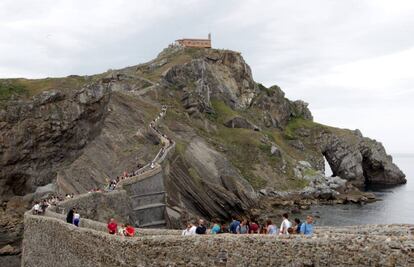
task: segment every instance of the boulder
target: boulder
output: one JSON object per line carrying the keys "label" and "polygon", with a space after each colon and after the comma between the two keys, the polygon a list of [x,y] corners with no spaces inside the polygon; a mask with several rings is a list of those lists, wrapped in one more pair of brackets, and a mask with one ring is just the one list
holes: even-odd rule
{"label": "boulder", "polygon": [[284,199],[288,198],[290,195],[290,193],[289,192],[281,191],[271,191],[267,194],[270,196],[279,198]]}
{"label": "boulder", "polygon": [[335,189],[344,188],[346,184],[347,181],[346,180],[336,176],[334,177],[328,177],[327,180],[327,184],[330,188]]}
{"label": "boulder", "polygon": [[279,148],[275,145],[272,145],[270,151],[271,155],[274,156],[279,157],[281,156],[281,152]]}
{"label": "boulder", "polygon": [[55,90],[51,90],[49,91],[45,91],[33,97],[35,104],[39,105],[43,105],[54,102],[59,101],[64,99],[65,97],[64,93]]}
{"label": "boulder", "polygon": [[326,200],[333,199],[336,194],[334,193],[337,193],[333,190],[329,188],[323,188],[317,193],[319,194],[319,198]]}
{"label": "boulder", "polygon": [[301,179],[303,176],[302,177],[302,173],[298,168],[294,168],[293,170],[294,172],[294,176],[297,178]]}
{"label": "boulder", "polygon": [[309,162],[305,161],[299,161],[298,163],[302,166],[306,168],[312,168],[312,166]]}
{"label": "boulder", "polygon": [[311,198],[315,197],[317,191],[314,187],[310,186],[309,186],[305,187],[305,188],[301,190],[301,195],[305,198]]}
{"label": "boulder", "polygon": [[256,131],[260,131],[260,128],[252,123],[246,119],[242,117],[236,116],[238,117],[234,117],[225,122],[224,125],[229,128],[240,128],[251,129]]}
{"label": "boulder", "polygon": [[394,164],[391,156],[386,154],[385,149],[381,143],[371,139],[367,138],[363,138],[359,145],[359,150],[362,156],[362,169],[364,170],[365,180],[365,184],[374,184],[389,185],[402,184],[406,183],[405,174]]}
{"label": "boulder", "polygon": [[313,117],[308,107],[309,104],[301,100],[297,100],[293,102],[293,113],[292,111],[294,117],[299,117],[303,118],[307,120],[313,120]]}
{"label": "boulder", "polygon": [[301,151],[304,151],[305,149],[305,147],[303,143],[299,140],[291,140],[288,142],[290,146],[295,147],[293,148],[297,149]]}

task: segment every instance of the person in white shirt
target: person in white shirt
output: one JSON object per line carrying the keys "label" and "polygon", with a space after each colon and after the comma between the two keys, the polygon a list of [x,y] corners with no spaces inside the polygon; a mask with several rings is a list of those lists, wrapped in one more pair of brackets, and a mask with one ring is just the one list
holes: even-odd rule
{"label": "person in white shirt", "polygon": [[187,227],[184,231],[183,229],[182,236],[195,235],[196,233],[196,229],[197,227],[191,223],[189,223],[188,222]]}
{"label": "person in white shirt", "polygon": [[118,235],[123,236],[125,236],[125,232],[124,234],[125,229],[125,225],[123,224],[121,224],[118,229]]}
{"label": "person in white shirt", "polygon": [[285,213],[281,216],[283,217],[283,221],[282,221],[279,234],[282,235],[289,235],[288,229],[292,227],[292,223],[288,220],[288,215],[289,214]]}
{"label": "person in white shirt", "polygon": [[76,209],[75,210],[73,216],[73,224],[78,227],[79,227],[80,219],[80,215]]}
{"label": "person in white shirt", "polygon": [[39,202],[36,202],[33,208],[34,210],[34,214],[40,214],[41,212],[41,208]]}

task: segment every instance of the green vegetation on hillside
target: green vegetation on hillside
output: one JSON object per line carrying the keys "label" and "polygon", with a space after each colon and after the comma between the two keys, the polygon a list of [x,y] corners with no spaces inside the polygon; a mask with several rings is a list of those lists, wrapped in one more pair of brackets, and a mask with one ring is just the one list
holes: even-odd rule
{"label": "green vegetation on hillside", "polygon": [[297,139],[296,132],[297,129],[302,128],[309,129],[313,129],[319,127],[325,127],[322,125],[314,122],[310,120],[303,119],[303,118],[298,117],[296,118],[292,118],[288,123],[284,130],[284,134],[285,138],[290,139]]}
{"label": "green vegetation on hillside", "polygon": [[213,137],[216,141],[224,146],[227,151],[226,155],[233,165],[239,169],[246,180],[255,188],[261,188],[266,185],[266,180],[253,174],[254,165],[262,163],[264,159],[258,155],[262,154],[262,143],[260,142],[261,134],[257,132],[248,129],[230,128],[220,126],[217,132]]}
{"label": "green vegetation on hillside", "polygon": [[214,114],[209,115],[209,119],[218,123],[222,124],[232,118],[238,115],[238,113],[232,109],[221,100],[213,99],[210,101],[215,112]]}
{"label": "green vegetation on hillside", "polygon": [[67,77],[59,78],[32,79],[17,78],[15,79],[6,79],[0,80],[0,100],[5,101],[9,100],[14,97],[17,98],[28,98],[38,94],[44,91],[51,90],[53,89],[62,91],[67,90],[72,90],[80,88],[84,85],[89,81],[90,77],[72,76]]}
{"label": "green vegetation on hillside", "polygon": [[6,101],[14,97],[20,97],[25,96],[29,93],[28,92],[25,86],[21,84],[14,82],[9,81],[5,80],[7,81],[0,81],[0,101]]}

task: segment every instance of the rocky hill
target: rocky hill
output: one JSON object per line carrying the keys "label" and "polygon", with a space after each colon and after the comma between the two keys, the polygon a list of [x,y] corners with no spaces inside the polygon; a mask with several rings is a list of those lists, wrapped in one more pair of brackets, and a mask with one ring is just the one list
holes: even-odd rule
{"label": "rocky hill", "polygon": [[[314,122],[306,103],[300,100],[292,101],[286,98],[282,90],[276,85],[268,88],[254,81],[249,67],[238,52],[226,50],[181,48],[176,46],[167,48],[151,62],[91,76],[74,76],[36,80],[10,79],[0,80],[0,197],[3,207],[0,211],[0,247],[8,243],[18,248],[22,229],[22,215],[32,201],[48,194],[83,193],[93,188],[102,187],[110,179],[149,161],[158,151],[160,144],[145,132],[145,128],[159,111],[162,105],[167,105],[169,110],[160,128],[177,143],[175,152],[165,164],[166,185],[169,205],[183,216],[202,216],[206,218],[229,218],[232,213],[245,214],[272,209],[271,201],[279,201],[280,197],[298,199],[322,199],[326,201],[336,200],[340,203],[350,200],[349,195],[367,196],[357,190],[371,184],[397,185],[406,182],[405,176],[393,162],[381,143],[363,136],[358,130],[339,129]],[[336,178],[324,177],[324,157],[329,163]]]}

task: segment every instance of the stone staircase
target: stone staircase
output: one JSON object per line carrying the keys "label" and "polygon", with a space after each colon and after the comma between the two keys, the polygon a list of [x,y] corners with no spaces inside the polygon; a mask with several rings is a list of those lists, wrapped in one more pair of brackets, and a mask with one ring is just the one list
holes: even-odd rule
{"label": "stone staircase", "polygon": [[164,182],[164,173],[161,165],[168,155],[169,152],[175,147],[175,143],[171,140],[165,137],[156,127],[161,119],[166,115],[166,108],[160,114],[149,126],[148,131],[156,136],[163,146],[152,161],[140,169],[135,172],[136,175],[121,181],[117,184],[117,189],[124,189],[127,193],[129,197],[132,209],[131,216],[135,226],[142,228],[163,228],[167,227],[166,194]]}

